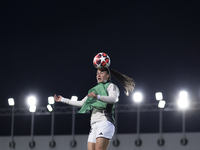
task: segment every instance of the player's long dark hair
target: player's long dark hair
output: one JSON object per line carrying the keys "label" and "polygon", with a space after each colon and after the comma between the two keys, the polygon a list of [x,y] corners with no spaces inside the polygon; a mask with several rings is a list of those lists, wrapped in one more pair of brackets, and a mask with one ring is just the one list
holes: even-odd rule
{"label": "player's long dark hair", "polygon": [[130,91],[131,93],[134,89],[135,85],[135,83],[132,78],[129,77],[113,69],[109,68],[105,68],[101,70],[104,71],[102,70],[107,71],[107,73],[112,75],[113,76],[122,84],[125,89],[125,93],[128,97]]}
{"label": "player's long dark hair", "polygon": [[132,78],[129,77],[113,69],[110,69],[110,71],[111,75],[112,75],[122,84],[126,91],[125,92],[125,93],[128,97],[129,93],[130,91],[131,93],[134,89],[135,85],[135,83]]}

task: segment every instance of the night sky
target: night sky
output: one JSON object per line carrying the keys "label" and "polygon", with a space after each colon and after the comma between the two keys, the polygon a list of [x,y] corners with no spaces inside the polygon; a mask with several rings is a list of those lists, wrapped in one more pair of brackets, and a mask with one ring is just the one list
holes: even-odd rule
{"label": "night sky", "polygon": [[[111,64],[110,68],[114,69],[133,78],[136,83],[135,91],[141,91],[144,95],[143,103],[156,103],[155,98],[155,92],[162,91],[165,102],[175,102],[180,90],[187,90],[191,102],[197,102],[200,98],[200,71],[199,66],[200,62],[199,58],[200,54],[200,23],[199,19],[200,13],[200,5],[199,1],[177,1],[173,0],[151,1],[77,1],[72,0],[58,1],[9,1],[5,0],[0,2],[0,48],[1,52],[0,57],[1,78],[0,83],[0,108],[9,108],[7,99],[11,97],[15,99],[16,108],[23,108],[28,107],[26,103],[26,97],[30,95],[34,95],[38,98],[37,107],[46,107],[48,102],[47,97],[56,94],[60,94],[65,97],[69,98],[73,95],[77,95],[81,99],[85,96],[90,88],[96,85],[96,70],[92,63],[93,57],[99,52],[105,52],[111,57]],[[181,132],[181,112],[165,112],[166,118],[164,121],[164,131],[169,132]],[[158,132],[158,114],[155,112],[147,114],[141,113],[141,132]],[[58,115],[55,119],[55,134],[71,134],[71,115]],[[119,122],[132,122],[123,129],[123,124],[119,124],[119,133],[131,133],[136,131],[135,113],[128,113],[126,114],[119,114]],[[50,134],[50,116],[36,116],[35,134]],[[76,133],[81,134],[89,133],[89,115],[77,115]],[[197,120],[200,113],[193,111],[188,114],[188,119],[193,126],[188,125],[185,131],[200,131]],[[133,104],[132,95],[126,98],[123,87],[112,77],[113,82],[117,84],[121,92],[119,104]],[[10,135],[10,117],[0,117],[2,121],[0,135]],[[30,128],[30,116],[16,116],[16,126],[23,123],[23,128]],[[30,134],[29,130],[16,129],[14,134],[19,135]],[[81,120],[84,125],[80,127],[78,124]],[[56,103],[57,106],[65,106],[64,104]],[[148,120],[150,118],[155,121]]]}

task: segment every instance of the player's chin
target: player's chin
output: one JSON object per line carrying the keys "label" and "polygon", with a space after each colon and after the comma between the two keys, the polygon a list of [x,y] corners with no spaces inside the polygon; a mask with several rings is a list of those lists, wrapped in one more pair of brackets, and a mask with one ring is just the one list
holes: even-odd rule
{"label": "player's chin", "polygon": [[101,80],[97,80],[97,84],[98,83],[104,82]]}

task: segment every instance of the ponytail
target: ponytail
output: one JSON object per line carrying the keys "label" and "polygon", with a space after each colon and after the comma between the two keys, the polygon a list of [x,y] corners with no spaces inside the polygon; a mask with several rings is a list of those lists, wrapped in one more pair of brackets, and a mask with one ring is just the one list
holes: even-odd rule
{"label": "ponytail", "polygon": [[128,97],[130,91],[131,93],[134,89],[135,85],[135,83],[132,78],[129,77],[117,71],[110,68],[110,73],[122,84],[125,89],[125,93]]}

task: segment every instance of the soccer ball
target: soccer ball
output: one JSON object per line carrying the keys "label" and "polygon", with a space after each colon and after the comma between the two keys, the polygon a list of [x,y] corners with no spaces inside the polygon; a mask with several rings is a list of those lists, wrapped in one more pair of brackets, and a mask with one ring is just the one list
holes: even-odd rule
{"label": "soccer ball", "polygon": [[108,68],[109,67],[111,62],[109,57],[106,53],[100,52],[102,53],[99,53],[94,57],[93,62],[94,66],[98,69],[104,68]]}

